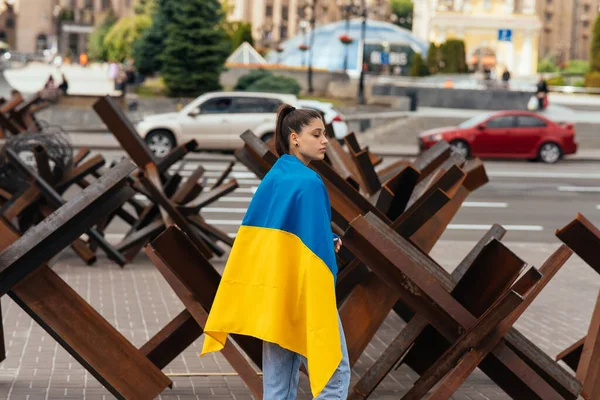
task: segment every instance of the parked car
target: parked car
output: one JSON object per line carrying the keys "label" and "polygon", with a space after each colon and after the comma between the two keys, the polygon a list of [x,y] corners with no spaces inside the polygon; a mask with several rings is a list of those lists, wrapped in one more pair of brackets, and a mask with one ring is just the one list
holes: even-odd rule
{"label": "parked car", "polygon": [[343,120],[339,111],[335,109],[332,103],[313,100],[299,100],[299,104],[301,108],[316,110],[322,114],[326,124],[332,124],[333,129],[336,139],[342,141],[344,137],[348,134],[349,129],[347,123]]}
{"label": "parked car", "polygon": [[272,93],[238,92],[211,92],[198,97],[187,105],[179,112],[160,114],[146,117],[136,124],[136,128],[140,136],[147,142],[149,147],[157,157],[162,157],[169,153],[173,148],[187,140],[194,139],[198,142],[198,148],[204,150],[231,150],[241,147],[243,143],[239,136],[248,129],[265,141],[273,135],[276,122],[276,111],[281,104],[287,103],[299,108],[298,99],[293,95]]}
{"label": "parked car", "polygon": [[577,153],[577,144],[575,137],[574,125],[570,123],[560,123],[554,122],[537,113],[525,111],[501,111],[474,117],[454,127],[446,127],[429,130],[419,134],[418,140],[421,151],[428,149],[439,141],[445,140],[458,152],[466,157],[511,158],[518,158],[539,160],[545,163],[556,163],[562,156]]}

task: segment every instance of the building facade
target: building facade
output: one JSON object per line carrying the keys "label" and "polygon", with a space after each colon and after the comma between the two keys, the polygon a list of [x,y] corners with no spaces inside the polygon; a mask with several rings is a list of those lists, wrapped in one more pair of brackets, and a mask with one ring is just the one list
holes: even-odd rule
{"label": "building facade", "polygon": [[[258,47],[269,48],[308,30],[313,10],[315,10],[315,20],[317,25],[321,25],[361,15],[362,5],[361,0],[340,0],[336,1],[318,0],[227,0],[232,11],[228,16],[229,20],[249,22],[252,26],[253,36]],[[389,0],[364,0],[366,5],[369,19],[387,21],[391,19],[392,14]]]}
{"label": "building facade", "polygon": [[537,12],[542,22],[542,28],[540,40],[540,57],[549,58],[558,63],[573,59],[589,60],[593,27],[600,8],[600,0],[537,0]]}
{"label": "building facade", "polygon": [[[14,51],[25,53],[39,53],[47,49],[56,49],[61,52],[65,52],[68,48],[72,54],[78,54],[86,50],[87,37],[93,30],[94,25],[101,19],[108,9],[112,8],[117,16],[124,16],[133,13],[133,6],[134,0],[14,0],[12,4],[15,16],[15,38],[14,43],[9,43]],[[0,14],[0,34],[3,27],[3,19]]]}
{"label": "building facade", "polygon": [[423,0],[415,2],[413,22],[413,31],[417,37],[439,45],[449,39],[464,39],[467,55],[467,62],[472,69],[477,70],[491,68],[501,72],[505,68],[515,75],[533,75],[537,72],[538,46],[542,24],[536,12],[535,0]]}

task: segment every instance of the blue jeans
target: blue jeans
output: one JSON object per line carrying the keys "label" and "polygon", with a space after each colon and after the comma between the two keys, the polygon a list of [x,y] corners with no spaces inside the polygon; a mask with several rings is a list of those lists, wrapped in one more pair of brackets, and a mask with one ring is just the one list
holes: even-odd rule
{"label": "blue jeans", "polygon": [[[299,370],[301,361],[307,368],[307,361],[305,357],[283,348],[276,344],[268,342],[263,342],[263,400],[292,400],[296,399],[297,389],[299,378]],[[349,360],[345,338],[341,323],[338,316],[340,335],[341,335],[342,359],[328,383],[316,399],[320,400],[344,400],[347,398],[351,375]]]}

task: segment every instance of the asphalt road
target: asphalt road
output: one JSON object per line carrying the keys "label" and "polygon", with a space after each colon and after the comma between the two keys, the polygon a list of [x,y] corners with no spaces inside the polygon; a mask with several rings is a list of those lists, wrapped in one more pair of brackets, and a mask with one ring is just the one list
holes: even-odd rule
{"label": "asphalt road", "polygon": [[[598,163],[564,160],[555,165],[546,165],[522,161],[486,161],[485,165],[490,181],[486,185],[470,195],[442,237],[446,240],[477,241],[492,223],[499,223],[508,230],[505,241],[559,243],[554,234],[557,229],[563,227],[580,212],[600,227],[600,174]],[[235,166],[231,177],[237,179],[240,186],[237,190],[201,211],[204,218],[232,236],[236,233],[254,192],[260,181],[239,162]],[[183,164],[177,164],[170,171],[179,171],[184,177],[189,175],[200,165],[204,165],[209,187],[233,157],[228,155],[212,154],[194,154]],[[118,241],[126,231],[127,226],[118,220],[107,229],[110,241]],[[101,153],[109,163],[124,156],[122,151],[105,151]],[[383,165],[396,160],[392,157],[387,157]],[[143,196],[139,195],[138,199],[143,200]]]}

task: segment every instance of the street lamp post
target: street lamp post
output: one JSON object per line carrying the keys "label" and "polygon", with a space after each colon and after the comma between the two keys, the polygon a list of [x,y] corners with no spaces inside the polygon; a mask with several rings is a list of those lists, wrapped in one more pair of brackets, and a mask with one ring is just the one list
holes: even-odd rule
{"label": "street lamp post", "polygon": [[313,94],[312,69],[312,60],[314,40],[314,33],[316,22],[316,9],[318,0],[312,0],[312,11],[310,19],[310,27],[311,31],[310,34],[310,38],[308,48],[309,46],[308,52],[309,50],[308,59],[308,77],[307,75],[308,82],[308,86],[307,90],[309,94]]}
{"label": "street lamp post", "polygon": [[358,90],[357,101],[358,104],[363,105],[365,104],[364,89],[365,62],[365,48],[366,32],[367,10],[365,0],[362,0],[361,4],[362,8],[362,13],[361,36],[362,56],[361,58],[360,73]]}

